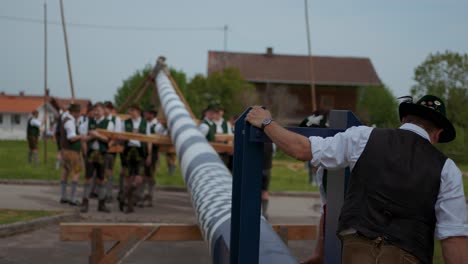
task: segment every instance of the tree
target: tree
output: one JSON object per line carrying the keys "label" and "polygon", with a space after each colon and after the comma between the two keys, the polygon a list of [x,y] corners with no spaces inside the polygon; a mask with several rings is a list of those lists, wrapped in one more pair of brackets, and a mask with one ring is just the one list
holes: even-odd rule
{"label": "tree", "polygon": [[370,125],[375,125],[378,127],[392,128],[398,126],[399,122],[398,111],[397,107],[398,105],[396,100],[392,93],[385,85],[381,86],[363,87],[359,88],[359,95],[357,107],[357,111],[361,120]]}
{"label": "tree", "polygon": [[238,70],[234,68],[227,68],[222,71],[213,73],[207,77],[199,74],[194,77],[183,91],[185,97],[196,115],[200,114],[210,103],[220,103],[225,109],[226,117],[241,113],[247,106],[254,104],[256,97],[255,87],[244,80]]}
{"label": "tree", "polygon": [[463,127],[468,127],[468,109],[466,106],[468,103],[468,54],[460,54],[455,52],[445,51],[445,53],[438,52],[434,54],[430,54],[423,63],[416,68],[414,74],[414,79],[416,83],[411,90],[413,95],[419,97],[425,94],[431,94],[440,97],[446,102],[448,118],[454,123]]}
{"label": "tree", "polygon": [[[129,97],[135,89],[141,85],[148,77],[152,69],[152,65],[146,65],[142,70],[138,70],[129,77],[123,81],[122,86],[119,87],[115,96],[114,97],[116,106],[120,108]],[[152,105],[159,106],[159,100],[156,93],[154,85],[151,85],[147,90],[141,98],[140,102],[137,102],[140,106],[144,108]],[[182,71],[177,70],[173,68],[170,68],[171,75],[174,79],[180,88],[182,90],[186,89],[187,81],[186,74]],[[126,109],[122,109],[122,113],[126,111]]]}
{"label": "tree", "polygon": [[468,54],[461,54],[454,52],[446,51],[443,53],[437,52],[428,56],[424,62],[415,69],[414,76],[416,83],[412,88],[411,91],[414,96],[419,97],[425,94],[431,94],[440,97],[445,101],[447,110],[447,115],[454,125],[457,132],[457,137],[453,142],[439,146],[445,153],[454,155],[459,159],[468,159],[467,151],[468,145]]}
{"label": "tree", "polygon": [[[207,77],[200,74],[197,75],[188,83],[186,75],[183,71],[170,68],[171,75],[189,104],[196,115],[198,115],[211,103],[220,103],[225,109],[226,117],[242,112],[247,106],[255,104],[256,96],[255,87],[244,80],[238,70],[233,68],[227,68],[222,71],[214,73]],[[152,65],[147,65],[143,69],[138,70],[125,80],[123,81],[122,86],[119,87],[115,96],[116,107],[120,107],[137,87],[145,80],[152,69]],[[139,105],[143,107],[153,104],[159,107],[159,101],[157,94],[153,94],[155,89],[153,88],[147,90],[140,100]]]}

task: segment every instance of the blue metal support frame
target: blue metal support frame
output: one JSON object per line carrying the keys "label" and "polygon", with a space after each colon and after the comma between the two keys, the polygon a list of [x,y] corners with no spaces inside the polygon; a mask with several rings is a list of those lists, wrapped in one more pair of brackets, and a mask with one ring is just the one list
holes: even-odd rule
{"label": "blue metal support frame", "polygon": [[[261,130],[250,125],[245,119],[248,112],[252,108],[248,108],[236,122],[235,127],[233,187],[232,192],[231,230],[230,245],[230,264],[255,264],[260,263],[259,251],[261,247],[260,243],[261,195],[261,179],[263,159],[263,142],[272,142]],[[328,200],[325,245],[325,263],[330,264],[341,263],[341,246],[336,234],[338,217],[343,201],[347,178],[349,177],[349,169],[343,169],[329,174],[329,181],[327,187]],[[307,137],[313,136],[330,137],[345,130],[350,127],[362,124],[351,111],[341,110],[331,110],[329,120],[330,128],[326,129],[320,128],[310,128],[290,127],[286,129]]]}

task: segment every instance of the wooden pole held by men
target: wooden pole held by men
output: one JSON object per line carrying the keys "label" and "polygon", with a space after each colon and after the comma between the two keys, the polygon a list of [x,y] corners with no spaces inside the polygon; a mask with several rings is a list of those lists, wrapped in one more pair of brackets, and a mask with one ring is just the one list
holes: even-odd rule
{"label": "wooden pole held by men", "polygon": [[47,163],[47,152],[48,120],[48,108],[47,101],[48,103],[47,74],[47,5],[48,4],[44,3],[44,113],[45,117],[44,128],[44,134],[43,138],[44,144],[44,163]]}
{"label": "wooden pole held by men", "polygon": [[64,13],[63,0],[60,0],[60,5],[61,15],[62,25],[64,37],[65,47],[66,51],[67,65],[68,69],[70,86],[71,90],[71,102],[74,103],[75,97],[75,95],[73,81],[71,66],[69,51],[68,41],[66,27],[65,18]]}

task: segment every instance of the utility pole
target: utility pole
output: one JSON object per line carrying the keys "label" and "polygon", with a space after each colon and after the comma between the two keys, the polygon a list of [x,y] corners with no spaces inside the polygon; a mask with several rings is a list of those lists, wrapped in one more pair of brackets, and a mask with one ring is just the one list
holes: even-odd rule
{"label": "utility pole", "polygon": [[48,120],[49,120],[48,115],[48,103],[47,105],[48,100],[47,75],[47,25],[47,5],[45,1],[44,3],[44,114],[45,118],[44,127],[44,139],[43,137],[44,145],[44,163],[47,163],[47,152]]}
{"label": "utility pole", "polygon": [[227,52],[228,32],[228,27],[227,23],[224,27],[224,52]]}
{"label": "utility pole", "polygon": [[309,58],[308,63],[308,68],[310,84],[311,94],[312,107],[312,111],[316,111],[317,110],[316,99],[316,93],[314,81],[314,73],[313,60],[311,48],[310,31],[309,21],[308,10],[308,0],[304,0],[305,8],[305,13],[306,31],[307,35],[308,55]]}
{"label": "utility pole", "polygon": [[71,90],[71,94],[72,98],[71,97],[71,102],[74,103],[75,98],[75,94],[74,90],[72,74],[71,68],[71,64],[70,60],[68,43],[66,27],[64,12],[63,4],[63,0],[60,0],[60,6],[61,14],[62,26],[63,30],[64,38],[66,53],[67,62],[69,77],[70,86]]}

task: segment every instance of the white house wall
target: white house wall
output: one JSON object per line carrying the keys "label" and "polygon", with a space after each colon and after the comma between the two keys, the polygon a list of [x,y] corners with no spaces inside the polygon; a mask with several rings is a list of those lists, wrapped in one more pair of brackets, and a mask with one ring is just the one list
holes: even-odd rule
{"label": "white house wall", "polygon": [[[3,121],[0,125],[0,140],[26,140],[26,132],[27,122],[31,115],[30,113],[20,113],[21,118],[20,119],[20,124],[12,124],[12,117],[17,113],[1,113],[3,116]],[[47,108],[49,116],[57,116],[58,114],[56,110],[48,103]],[[45,105],[43,105],[36,110],[39,112],[39,118],[41,121],[44,116],[45,112]],[[47,121],[47,127],[50,128],[51,126],[50,117]]]}

